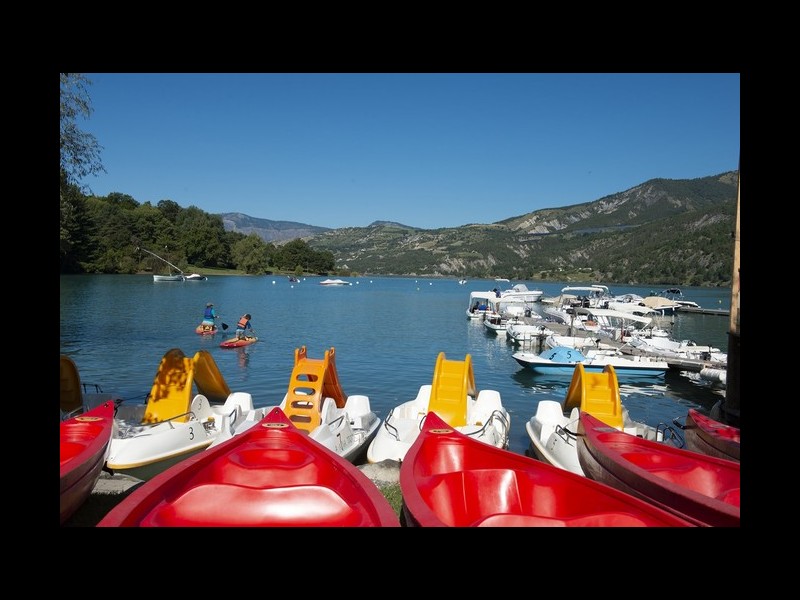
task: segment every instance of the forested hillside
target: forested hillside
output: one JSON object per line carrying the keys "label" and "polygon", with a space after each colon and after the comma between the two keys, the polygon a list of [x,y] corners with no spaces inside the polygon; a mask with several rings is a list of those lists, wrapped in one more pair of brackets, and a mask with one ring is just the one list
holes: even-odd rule
{"label": "forested hillside", "polygon": [[737,172],[729,173],[691,180],[654,179],[626,191],[591,202],[567,207],[546,209],[488,224],[476,224],[455,228],[423,230],[396,224],[375,224],[366,228],[348,228],[329,231],[306,239],[312,247],[332,251],[338,269],[372,273],[394,273],[459,277],[506,277],[513,280],[550,279],[572,279],[636,284],[731,285],[737,187]]}
{"label": "forested hillside", "polygon": [[[363,228],[330,229],[316,225],[261,219],[239,213],[209,214],[193,206],[184,208],[167,199],[154,206],[117,192],[104,197],[85,196],[78,187],[62,181],[62,273],[119,273],[156,272],[164,266],[139,248],[149,249],[184,269],[229,268],[252,274],[276,272],[399,275],[442,277],[504,277],[514,280],[556,279],[655,285],[731,285],[737,177],[736,172],[692,180],[654,179],[629,190],[580,205],[546,209],[492,223],[428,230],[382,221]],[[70,208],[66,220],[63,205],[66,199]]]}

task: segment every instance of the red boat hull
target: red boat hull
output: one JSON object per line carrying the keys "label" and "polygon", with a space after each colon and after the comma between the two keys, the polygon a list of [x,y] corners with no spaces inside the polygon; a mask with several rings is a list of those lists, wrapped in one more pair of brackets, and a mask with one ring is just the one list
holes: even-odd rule
{"label": "red boat hull", "polygon": [[201,324],[196,327],[196,333],[200,335],[213,335],[217,333],[218,329],[215,325],[205,325]]}
{"label": "red boat hull", "polygon": [[243,433],[181,462],[143,484],[107,514],[97,526],[104,527],[281,527],[339,527],[400,526],[397,515],[376,485],[354,465],[321,445],[293,425],[280,408],[276,407],[261,421]]}
{"label": "red boat hull", "polygon": [[403,515],[408,526],[440,527],[489,526],[581,526],[585,527],[678,526],[693,526],[690,522],[634,497],[581,476],[522,455],[492,446],[454,430],[434,412],[429,412],[419,435],[401,463],[400,482],[403,499]]}
{"label": "red boat hull", "polygon": [[652,503],[659,507],[700,525],[738,527],[740,523],[740,463],[674,447],[668,444],[651,441],[614,429],[588,413],[581,412],[578,439],[579,462],[586,476]]}
{"label": "red boat hull", "polygon": [[687,449],[724,459],[738,461],[740,460],[740,429],[735,427],[722,423],[700,413],[695,409],[689,409],[684,428]]}
{"label": "red boat hull", "polygon": [[107,401],[93,409],[60,423],[60,517],[62,525],[84,503],[91,493],[104,466],[114,427],[114,401]]}

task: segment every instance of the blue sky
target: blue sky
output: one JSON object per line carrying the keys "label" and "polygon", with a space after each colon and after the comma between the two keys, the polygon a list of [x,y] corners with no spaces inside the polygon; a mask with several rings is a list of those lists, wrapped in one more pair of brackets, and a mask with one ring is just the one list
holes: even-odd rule
{"label": "blue sky", "polygon": [[738,169],[740,150],[740,77],[738,73],[634,74],[528,73],[351,73],[202,74],[86,73],[93,112],[79,127],[95,136],[102,149],[99,156],[107,172],[82,181],[95,195],[128,194],[141,203],[171,200],[183,207],[195,206],[209,213],[239,212],[254,217],[334,228],[363,227],[379,219],[427,229],[497,221],[545,208],[571,206],[627,190],[652,178],[693,179]]}

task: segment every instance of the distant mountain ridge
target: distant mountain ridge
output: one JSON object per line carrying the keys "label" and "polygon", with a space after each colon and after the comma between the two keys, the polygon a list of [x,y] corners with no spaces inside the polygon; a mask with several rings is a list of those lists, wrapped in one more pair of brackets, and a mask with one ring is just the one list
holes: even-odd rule
{"label": "distant mountain ridge", "polygon": [[635,284],[730,285],[738,173],[734,171],[690,180],[653,179],[630,189],[589,202],[564,207],[541,209],[493,223],[427,230],[387,221],[376,221],[368,226],[334,229],[291,222],[255,218],[235,212],[221,215],[226,230],[256,233],[266,241],[278,244],[300,237],[316,250],[330,250],[335,257],[337,270],[379,274],[484,277],[502,276],[519,280],[554,278],[566,272],[579,272],[584,281],[610,281]]}
{"label": "distant mountain ridge", "polygon": [[220,213],[225,230],[237,232],[247,235],[255,233],[266,242],[278,243],[300,238],[304,238],[329,231],[330,228],[315,226],[296,222],[284,221],[276,221],[253,217],[242,213],[235,212],[231,213]]}
{"label": "distant mountain ridge", "polygon": [[[333,230],[330,228],[289,221],[276,221],[268,219],[254,217],[241,213],[234,212],[230,213],[217,213],[222,219],[225,230],[238,232],[247,235],[255,233],[266,242],[278,244],[296,239],[304,239]],[[375,221],[367,227],[389,226],[413,228],[391,221]]]}

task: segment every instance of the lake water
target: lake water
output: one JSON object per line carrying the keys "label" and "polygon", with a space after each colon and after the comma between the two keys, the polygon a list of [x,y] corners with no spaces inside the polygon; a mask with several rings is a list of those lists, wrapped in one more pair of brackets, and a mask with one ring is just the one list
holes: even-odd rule
{"label": "lake water", "polygon": [[[498,390],[513,421],[509,449],[524,454],[530,443],[524,425],[535,412],[539,400],[564,400],[569,379],[543,380],[518,364],[511,356],[518,349],[504,338],[488,334],[481,322],[467,320],[465,313],[471,292],[524,283],[531,289],[541,289],[545,296],[556,296],[568,282],[516,282],[499,284],[492,280],[471,280],[460,286],[456,279],[368,277],[345,278],[352,286],[320,286],[321,278],[309,277],[292,284],[285,276],[213,276],[201,282],[154,282],[150,275],[64,275],[60,282],[60,351],[75,360],[84,383],[99,384],[104,391],[116,393],[129,402],[144,402],[164,353],[178,347],[189,357],[204,348],[212,355],[231,390],[251,392],[256,406],[278,405],[287,391],[296,349],[305,344],[310,358],[322,359],[324,351],[334,346],[339,377],[345,395],[367,394],[373,410],[382,418],[395,406],[415,397],[420,385],[431,383],[438,352],[445,352],[448,359],[462,360],[471,353],[477,388]],[[655,425],[685,416],[690,406],[707,413],[725,391],[695,377],[669,371],[664,381],[654,384],[621,385],[622,401],[634,419]],[[716,346],[727,352],[729,321],[728,316],[681,314],[675,315],[671,337]],[[685,297],[707,308],[730,309],[730,288],[682,288]],[[242,349],[221,349],[218,344],[232,333],[239,317],[249,311],[258,342]],[[212,336],[196,335],[206,302],[212,302],[229,329]],[[653,288],[608,284],[613,294],[636,293],[647,296]]]}

